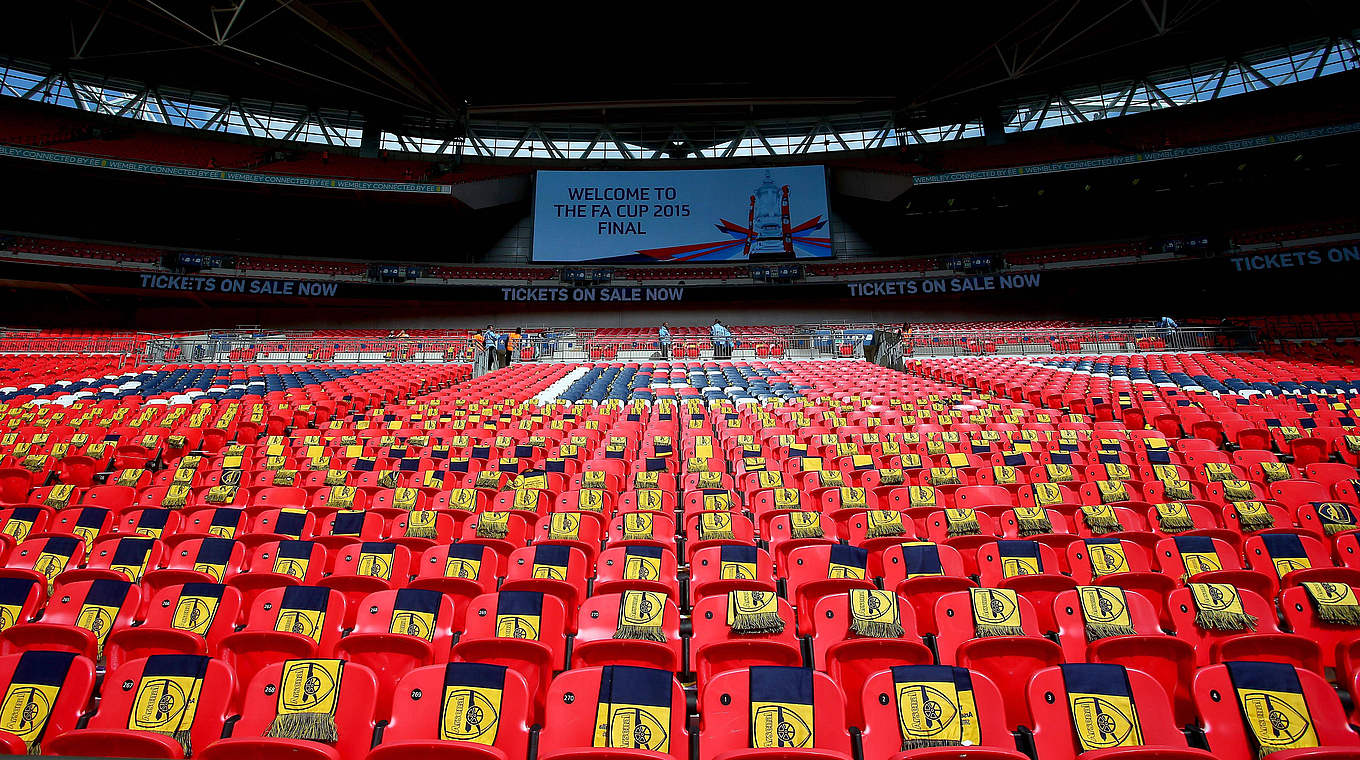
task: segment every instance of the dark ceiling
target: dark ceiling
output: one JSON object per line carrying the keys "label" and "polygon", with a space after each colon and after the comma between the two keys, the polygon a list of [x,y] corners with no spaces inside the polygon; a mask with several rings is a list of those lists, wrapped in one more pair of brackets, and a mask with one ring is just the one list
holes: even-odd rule
{"label": "dark ceiling", "polygon": [[1360,26],[1360,4],[1350,0],[1058,0],[1043,2],[908,3],[800,6],[795,4],[608,5],[471,3],[443,0],[45,0],[6,4],[0,54],[156,84],[317,106],[353,108],[376,120],[455,119],[467,109],[478,119],[611,122],[675,119],[762,119],[890,109],[919,120],[982,112],[987,104],[1064,85],[1116,78],[1312,38],[1346,34]]}

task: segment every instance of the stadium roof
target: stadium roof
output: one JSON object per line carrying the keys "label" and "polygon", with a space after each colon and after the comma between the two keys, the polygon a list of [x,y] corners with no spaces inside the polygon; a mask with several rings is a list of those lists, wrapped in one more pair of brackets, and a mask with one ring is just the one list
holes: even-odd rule
{"label": "stadium roof", "polygon": [[[364,127],[378,127],[384,146],[436,153],[453,152],[444,145],[480,132],[484,156],[541,144],[537,158],[643,158],[647,155],[758,156],[771,137],[789,148],[768,147],[769,156],[796,152],[820,140],[824,150],[880,147],[980,135],[989,117],[1010,132],[1044,124],[1056,96],[1061,110],[1108,116],[1111,98],[1127,93],[1119,114],[1187,101],[1140,83],[1202,79],[1209,86],[1188,103],[1235,87],[1247,90],[1356,67],[1360,4],[1345,0],[1311,0],[1284,4],[1260,0],[1053,0],[1042,2],[926,3],[874,6],[638,7],[505,5],[397,0],[68,0],[8,5],[0,32],[0,53],[13,67],[45,69],[58,77],[189,94],[299,121],[288,109],[327,114],[344,145],[356,145]],[[1261,62],[1282,60],[1289,71],[1280,77],[1258,70]],[[1093,107],[1070,94],[1074,86],[1101,96]],[[70,100],[84,100],[73,85]]]}

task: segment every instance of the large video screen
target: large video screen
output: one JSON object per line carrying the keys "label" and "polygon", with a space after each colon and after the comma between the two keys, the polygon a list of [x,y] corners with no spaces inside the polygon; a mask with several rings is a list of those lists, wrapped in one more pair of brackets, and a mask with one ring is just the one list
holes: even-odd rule
{"label": "large video screen", "polygon": [[639,171],[539,171],[536,180],[533,255],[537,262],[679,263],[692,262],[780,261],[831,256],[825,172],[821,166],[792,166],[761,169]]}

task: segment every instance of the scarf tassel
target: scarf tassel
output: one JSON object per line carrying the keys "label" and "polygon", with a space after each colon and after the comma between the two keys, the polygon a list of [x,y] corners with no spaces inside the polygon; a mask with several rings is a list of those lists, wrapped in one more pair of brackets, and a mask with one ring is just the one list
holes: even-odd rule
{"label": "scarf tassel", "polygon": [[1025,537],[1040,534],[1053,533],[1051,521],[1046,518],[1020,518],[1017,522],[1020,537]]}
{"label": "scarf tassel", "polygon": [[743,614],[736,616],[730,629],[737,634],[770,634],[781,633],[784,628],[784,622],[775,611],[758,613]]}
{"label": "scarf tassel", "polygon": [[903,627],[896,621],[889,622],[883,621],[857,621],[852,622],[851,629],[857,635],[869,638],[892,639],[901,638],[904,633]]}
{"label": "scarf tassel", "polygon": [[621,622],[613,636],[614,639],[640,640],[666,643],[666,638],[660,626],[641,625],[625,622]]}
{"label": "scarf tassel", "polygon": [[1247,630],[1256,631],[1258,618],[1248,613],[1237,613],[1220,610],[1196,610],[1195,624],[1203,630],[1237,631]]}
{"label": "scarf tassel", "polygon": [[308,740],[332,744],[338,742],[338,731],[332,716],[325,713],[305,712],[278,714],[265,733],[266,737]]}
{"label": "scarf tassel", "polygon": [[1088,643],[1105,638],[1136,635],[1136,630],[1131,626],[1106,623],[1096,623],[1088,622],[1085,626],[1085,631]]}

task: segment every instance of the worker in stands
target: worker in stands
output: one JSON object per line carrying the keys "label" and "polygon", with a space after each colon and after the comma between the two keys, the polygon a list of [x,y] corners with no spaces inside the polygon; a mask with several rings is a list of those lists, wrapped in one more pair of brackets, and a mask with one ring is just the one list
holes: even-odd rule
{"label": "worker in stands", "polygon": [[660,350],[660,358],[668,361],[670,349],[672,342],[672,338],[668,322],[664,322],[659,329],[658,339],[658,343]]}
{"label": "worker in stands", "polygon": [[711,339],[713,346],[715,358],[730,358],[732,351],[732,333],[722,324],[720,320],[716,319],[711,327]]}
{"label": "worker in stands", "polygon": [[499,335],[495,331],[492,325],[488,324],[482,335],[483,345],[487,360],[486,362],[488,370],[497,368],[497,355]]}
{"label": "worker in stands", "polygon": [[523,336],[523,329],[521,325],[508,334],[506,341],[506,350],[503,363],[507,366],[512,362],[515,352],[519,349]]}
{"label": "worker in stands", "polygon": [[1157,323],[1158,328],[1164,332],[1164,340],[1168,348],[1173,348],[1177,346],[1176,336],[1178,328],[1178,324],[1169,316],[1162,316]]}

